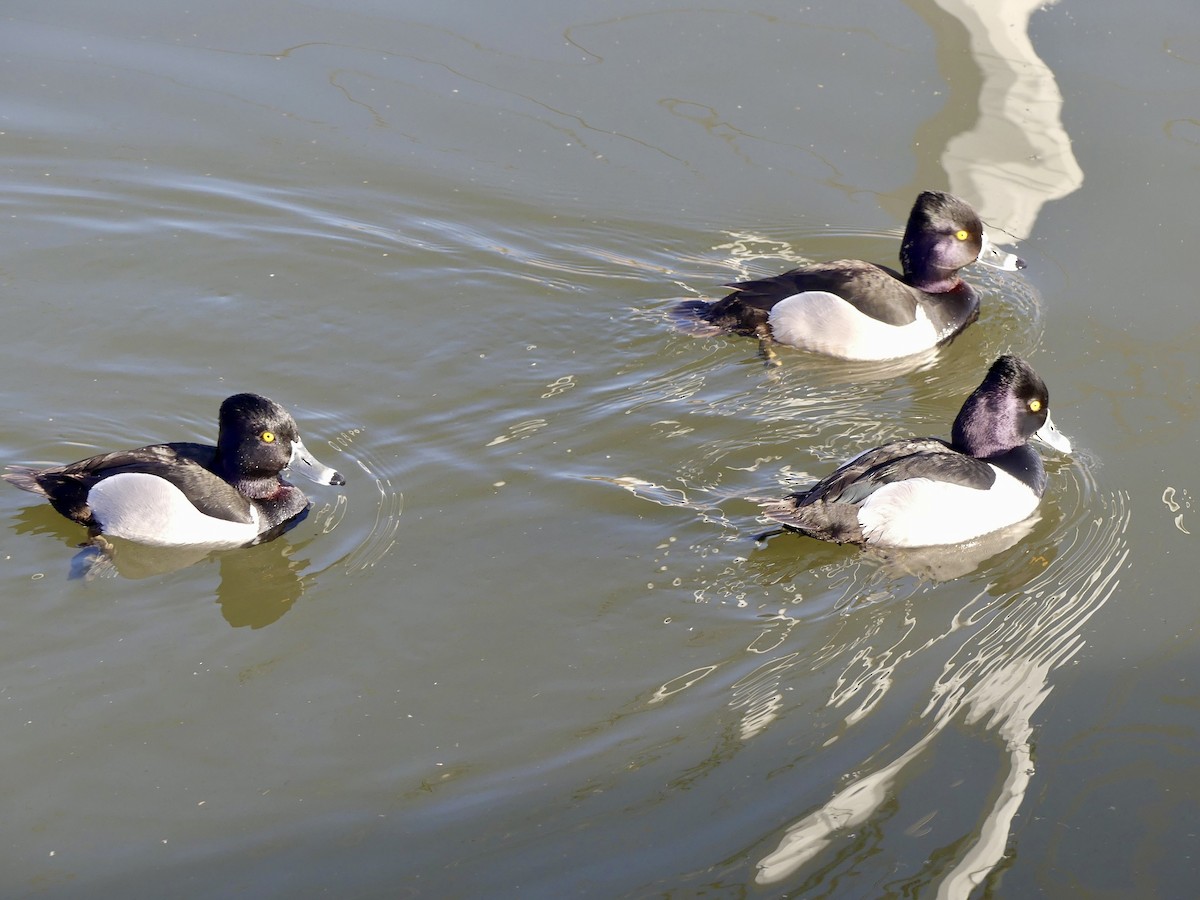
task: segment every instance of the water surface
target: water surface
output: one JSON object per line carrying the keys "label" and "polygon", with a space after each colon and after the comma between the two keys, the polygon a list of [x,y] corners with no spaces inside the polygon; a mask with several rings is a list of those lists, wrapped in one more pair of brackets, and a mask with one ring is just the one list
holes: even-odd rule
{"label": "water surface", "polygon": [[[1196,681],[1200,668],[1194,588],[1197,315],[1191,271],[1200,52],[1190,4],[966,3],[668,6],[637,0],[615,4],[221,3],[187,9],[122,0],[102,10],[20,2],[6,6],[0,56],[9,89],[0,116],[7,342],[0,450],[9,462],[62,461],[144,441],[212,439],[220,399],[250,389],[288,405],[315,453],[348,476],[344,489],[312,487],[313,513],[277,542],[195,560],[122,556],[108,575],[70,578],[82,531],[18,491],[0,491],[5,594],[0,670],[8,808],[0,883],[11,896],[845,896],[1188,896],[1198,827]],[[1046,459],[1051,484],[1038,519],[990,544],[954,554],[877,556],[788,537],[756,549],[755,497],[779,495],[872,443],[907,434],[941,434],[996,354],[1026,354],[1050,385],[1055,418],[1078,452]],[[696,338],[673,331],[666,312],[678,298],[719,296],[723,283],[817,258],[863,257],[893,264],[911,200],[925,187],[962,193],[1030,264],[1023,273],[969,272],[985,299],[980,323],[935,355],[887,368],[832,363],[789,351],[768,369],[745,338]]]}

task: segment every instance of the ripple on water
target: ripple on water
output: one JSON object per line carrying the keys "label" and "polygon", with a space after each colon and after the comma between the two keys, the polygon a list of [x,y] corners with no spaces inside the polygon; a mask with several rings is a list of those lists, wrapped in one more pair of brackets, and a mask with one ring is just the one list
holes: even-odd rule
{"label": "ripple on water", "polygon": [[[1112,597],[1129,556],[1130,499],[1126,493],[1099,490],[1095,478],[1096,461],[1084,450],[1068,461],[1050,459],[1051,487],[1041,514],[975,554],[957,548],[910,557],[868,553],[801,540],[777,543],[772,551],[742,555],[748,529],[720,511],[710,493],[624,479],[613,483],[652,504],[694,510],[705,524],[719,526],[718,536],[694,544],[695,557],[663,554],[684,590],[693,585],[695,603],[759,607],[757,622],[740,655],[723,655],[666,681],[650,693],[651,704],[668,703],[702,683],[727,681],[727,706],[742,742],[750,741],[790,713],[802,694],[792,689],[822,671],[830,674],[825,706],[841,720],[814,753],[822,753],[895,699],[901,706],[925,695],[915,715],[920,724],[897,750],[842,764],[854,771],[828,802],[799,816],[757,862],[757,880],[762,884],[801,883],[807,866],[839,838],[879,815],[905,769],[916,764],[951,723],[960,722],[997,737],[995,788],[980,820],[955,843],[957,857],[942,879],[940,896],[965,898],[1002,860],[1015,816],[1034,780],[1033,717],[1052,688],[1052,672],[1075,658],[1085,642],[1083,627]],[[853,867],[854,859],[839,858],[837,865]]]}
{"label": "ripple on water", "polygon": [[[899,642],[862,660],[867,673],[839,681],[829,701],[832,706],[851,705],[845,723],[852,726],[879,704],[903,662],[933,652],[941,658],[941,675],[933,682],[923,715],[926,725],[918,738],[887,762],[855,777],[825,804],[787,826],[776,848],[758,861],[758,882],[776,883],[793,876],[831,844],[838,834],[862,825],[880,810],[901,772],[920,757],[955,718],[984,728],[1000,737],[1005,754],[998,762],[998,788],[976,832],[963,835],[954,867],[943,877],[938,896],[965,897],[1000,863],[1011,834],[1012,821],[1036,773],[1032,756],[1033,716],[1052,687],[1049,674],[1076,656],[1083,644],[1082,626],[1111,598],[1128,555],[1129,497],[1121,493],[1097,496],[1087,470],[1074,469],[1072,501],[1058,536],[1056,557],[1033,556],[1034,575],[1011,585],[1014,560],[998,568],[993,578],[949,620],[923,632],[914,628]],[[872,682],[880,689],[863,693],[865,682]]]}
{"label": "ripple on water", "polygon": [[[386,557],[394,546],[403,508],[403,493],[394,487],[391,479],[369,445],[358,442],[363,433],[362,429],[355,428],[343,431],[327,442],[331,448],[350,457],[374,487],[374,515],[366,520],[372,523],[364,534],[355,534],[348,552],[344,548],[335,565],[349,572],[370,568]],[[341,525],[346,516],[348,504],[344,495],[340,495],[335,503],[327,506],[313,515],[321,534],[329,534]]]}

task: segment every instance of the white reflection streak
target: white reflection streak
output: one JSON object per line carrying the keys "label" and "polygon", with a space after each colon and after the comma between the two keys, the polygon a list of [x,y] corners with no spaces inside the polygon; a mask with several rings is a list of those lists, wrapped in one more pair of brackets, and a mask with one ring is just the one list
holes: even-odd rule
{"label": "white reflection streak", "polygon": [[[1162,501],[1170,513],[1176,514],[1174,518],[1175,527],[1182,533],[1190,535],[1192,533],[1183,525],[1183,514],[1181,511],[1183,508],[1180,503],[1176,501],[1176,488],[1169,486],[1163,490]],[[1184,491],[1185,502],[1190,509],[1191,504],[1190,500],[1186,499],[1187,495]]]}
{"label": "white reflection streak", "polygon": [[1062,96],[1053,72],[1038,56],[1029,38],[1029,20],[1034,11],[1050,4],[1043,0],[933,0],[940,7],[960,21],[968,31],[971,55],[983,76],[974,128],[950,138],[941,159],[953,193],[981,200],[984,219],[1003,224],[1004,231],[1018,239],[1028,238],[1043,204],[1076,191],[1084,178],[1061,120]]}
{"label": "white reflection streak", "polygon": [[847,786],[820,808],[789,827],[776,849],[758,862],[757,882],[775,883],[797,871],[832,842],[837,832],[859,826],[870,818],[891,794],[894,779],[963,710],[968,725],[983,721],[1003,739],[1008,753],[1008,772],[996,800],[982,821],[978,838],[939,885],[937,896],[941,900],[965,898],[1002,859],[1013,819],[1027,791],[1034,771],[1031,753],[1032,717],[1050,691],[1049,672],[1071,659],[1084,642],[1078,631],[1108,600],[1119,583],[1117,576],[1129,554],[1124,537],[1130,520],[1125,495],[1116,495],[1112,513],[1090,521],[1086,537],[1077,531],[1071,546],[1063,547],[1057,561],[1020,591],[994,598],[984,591],[968,603],[947,629],[946,636],[978,616],[975,605],[982,603],[992,616],[978,636],[962,646],[946,663],[923,715],[933,715],[931,730],[889,764]]}
{"label": "white reflection streak", "polygon": [[753,263],[766,259],[773,265],[782,259],[796,266],[804,265],[812,261],[799,255],[785,242],[748,232],[725,232],[731,242],[717,245],[713,250],[724,250],[729,252],[729,262],[738,274],[739,278],[744,279],[755,277]]}
{"label": "white reflection streak", "polygon": [[692,501],[685,490],[677,488],[670,488],[632,476],[582,476],[586,480],[611,484],[621,488],[641,499],[666,507],[690,509],[697,513],[702,521],[723,526],[732,529],[734,524],[716,507],[698,504]]}
{"label": "white reflection streak", "polygon": [[661,702],[673,695],[691,687],[717,669],[718,665],[710,665],[698,668],[677,677],[665,683],[657,689],[647,703],[653,704]]}
{"label": "white reflection streak", "polygon": [[778,717],[783,701],[779,685],[782,674],[788,670],[799,657],[798,653],[792,652],[763,664],[731,686],[733,696],[729,703],[730,708],[743,710],[740,726],[740,736],[742,740],[748,740],[760,732]]}

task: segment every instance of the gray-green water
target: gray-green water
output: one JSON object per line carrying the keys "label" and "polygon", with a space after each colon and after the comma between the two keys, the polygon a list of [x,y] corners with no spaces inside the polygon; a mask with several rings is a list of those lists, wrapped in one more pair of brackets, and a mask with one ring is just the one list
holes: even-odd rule
{"label": "gray-green water", "polygon": [[[15,3],[1,12],[0,283],[5,299],[0,452],[6,462],[60,461],[159,439],[211,440],[220,399],[243,389],[268,394],[295,412],[310,448],[349,478],[344,489],[312,487],[313,514],[280,541],[203,560],[123,557],[121,575],[69,579],[81,530],[14,489],[0,490],[0,704],[5,812],[0,849],[0,895],[61,897],[827,896],[1182,897],[1193,894],[1200,815],[1200,640],[1195,583],[1198,310],[1192,265],[1200,142],[1200,33],[1191,1],[817,4],[498,3]],[[1052,482],[1038,522],[976,556],[880,559],[796,539],[755,550],[755,496],[773,496],[871,443],[910,433],[942,434],[991,358],[1008,349],[1027,355],[1051,387],[1054,415],[1078,453],[1046,460]],[[923,187],[963,194],[1030,264],[1020,275],[972,271],[986,299],[980,324],[919,366],[851,367],[784,351],[780,368],[764,369],[747,339],[697,339],[672,332],[664,313],[678,297],[720,296],[720,284],[808,259],[860,256],[892,264],[908,206]]]}

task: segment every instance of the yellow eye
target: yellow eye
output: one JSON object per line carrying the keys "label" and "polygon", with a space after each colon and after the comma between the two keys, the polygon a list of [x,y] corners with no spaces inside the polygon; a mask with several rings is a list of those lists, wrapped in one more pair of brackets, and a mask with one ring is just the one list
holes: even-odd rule
{"label": "yellow eye", "polygon": [[1031,412],[1035,413],[1039,412],[1042,408],[1042,404],[1040,400],[1034,399],[1029,402],[1028,407]]}
{"label": "yellow eye", "polygon": [[955,233],[955,237],[960,241],[966,241],[970,236],[968,230],[960,230]]}
{"label": "yellow eye", "polygon": [[262,432],[260,436],[262,441],[266,443],[271,443],[275,441],[275,436],[273,432],[268,430],[263,432]]}

